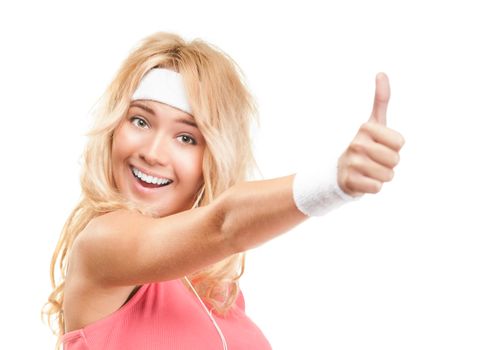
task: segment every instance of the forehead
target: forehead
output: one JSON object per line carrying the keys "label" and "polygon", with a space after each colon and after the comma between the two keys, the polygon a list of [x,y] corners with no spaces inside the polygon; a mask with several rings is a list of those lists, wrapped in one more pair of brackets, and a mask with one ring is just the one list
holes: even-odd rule
{"label": "forehead", "polygon": [[176,115],[180,115],[185,117],[189,117],[191,120],[195,120],[192,115],[178,108],[165,103],[153,100],[134,100],[130,102],[130,107],[138,107],[143,109],[150,113],[155,114],[160,111],[169,112]]}

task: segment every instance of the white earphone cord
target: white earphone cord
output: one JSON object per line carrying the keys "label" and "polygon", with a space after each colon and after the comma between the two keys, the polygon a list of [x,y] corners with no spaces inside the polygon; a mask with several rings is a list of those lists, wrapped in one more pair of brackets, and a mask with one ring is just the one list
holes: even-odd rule
{"label": "white earphone cord", "polygon": [[223,347],[223,350],[228,350],[227,344],[224,336],[220,328],[213,317],[210,309],[209,311],[193,286],[189,280],[186,276],[184,277],[189,285],[192,289],[198,299],[213,323],[221,339]]}

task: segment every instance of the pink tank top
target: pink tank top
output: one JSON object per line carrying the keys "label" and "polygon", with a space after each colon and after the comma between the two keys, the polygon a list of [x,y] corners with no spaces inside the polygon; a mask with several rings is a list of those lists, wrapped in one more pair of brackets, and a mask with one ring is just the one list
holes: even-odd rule
{"label": "pink tank top", "polygon": [[[138,349],[147,350],[160,349],[165,350],[174,349],[219,350],[223,349],[222,340],[212,321],[196,296],[182,283],[181,279],[163,282],[144,284],[125,305],[110,315],[83,328],[69,332],[62,336],[63,350],[107,350]],[[270,350],[271,346],[259,328],[246,316],[243,294],[240,292],[235,305],[225,318],[213,313],[214,318],[225,338],[229,350],[241,350],[245,349]]]}

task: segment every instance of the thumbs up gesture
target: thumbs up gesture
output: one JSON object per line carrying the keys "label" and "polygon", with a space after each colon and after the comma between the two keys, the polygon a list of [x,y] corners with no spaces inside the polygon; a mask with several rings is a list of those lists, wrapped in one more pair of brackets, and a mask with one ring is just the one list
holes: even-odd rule
{"label": "thumbs up gesture", "polygon": [[386,116],[387,108],[390,96],[390,90],[388,78],[384,73],[379,73],[376,77],[376,86],[374,102],[372,113],[368,121],[362,124],[358,132],[348,147],[340,157],[338,161],[338,184],[343,191],[351,196],[356,197],[366,193],[378,193],[382,187],[383,182],[391,181],[394,175],[393,168],[399,164],[399,151],[404,146],[405,141],[402,135],[386,126]]}

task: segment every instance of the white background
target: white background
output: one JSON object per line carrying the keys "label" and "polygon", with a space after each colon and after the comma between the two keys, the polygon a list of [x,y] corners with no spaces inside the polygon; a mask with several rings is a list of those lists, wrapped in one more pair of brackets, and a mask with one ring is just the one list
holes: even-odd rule
{"label": "white background", "polygon": [[478,50],[479,14],[470,1],[352,1],[310,2],[298,0],[285,2],[171,1],[88,2],[18,1],[13,5],[0,4],[1,198],[0,240],[2,349],[53,349],[54,338],[40,320],[40,309],[50,292],[49,263],[62,225],[79,198],[79,160],[90,120],[89,112],[132,47],[144,37],[156,31],[173,31],[189,39],[199,37],[218,46],[237,60],[260,107],[261,125],[255,136],[256,155],[265,179],[294,173],[300,163],[337,158],[369,116],[373,101],[375,73],[385,71],[390,77],[392,93],[387,124],[407,139],[393,181],[385,184],[379,194],[369,195],[324,217],[309,220],[288,233],[250,252],[242,287],[245,295],[247,311],[276,349],[479,349],[479,245],[477,215],[478,181],[479,55]]}

